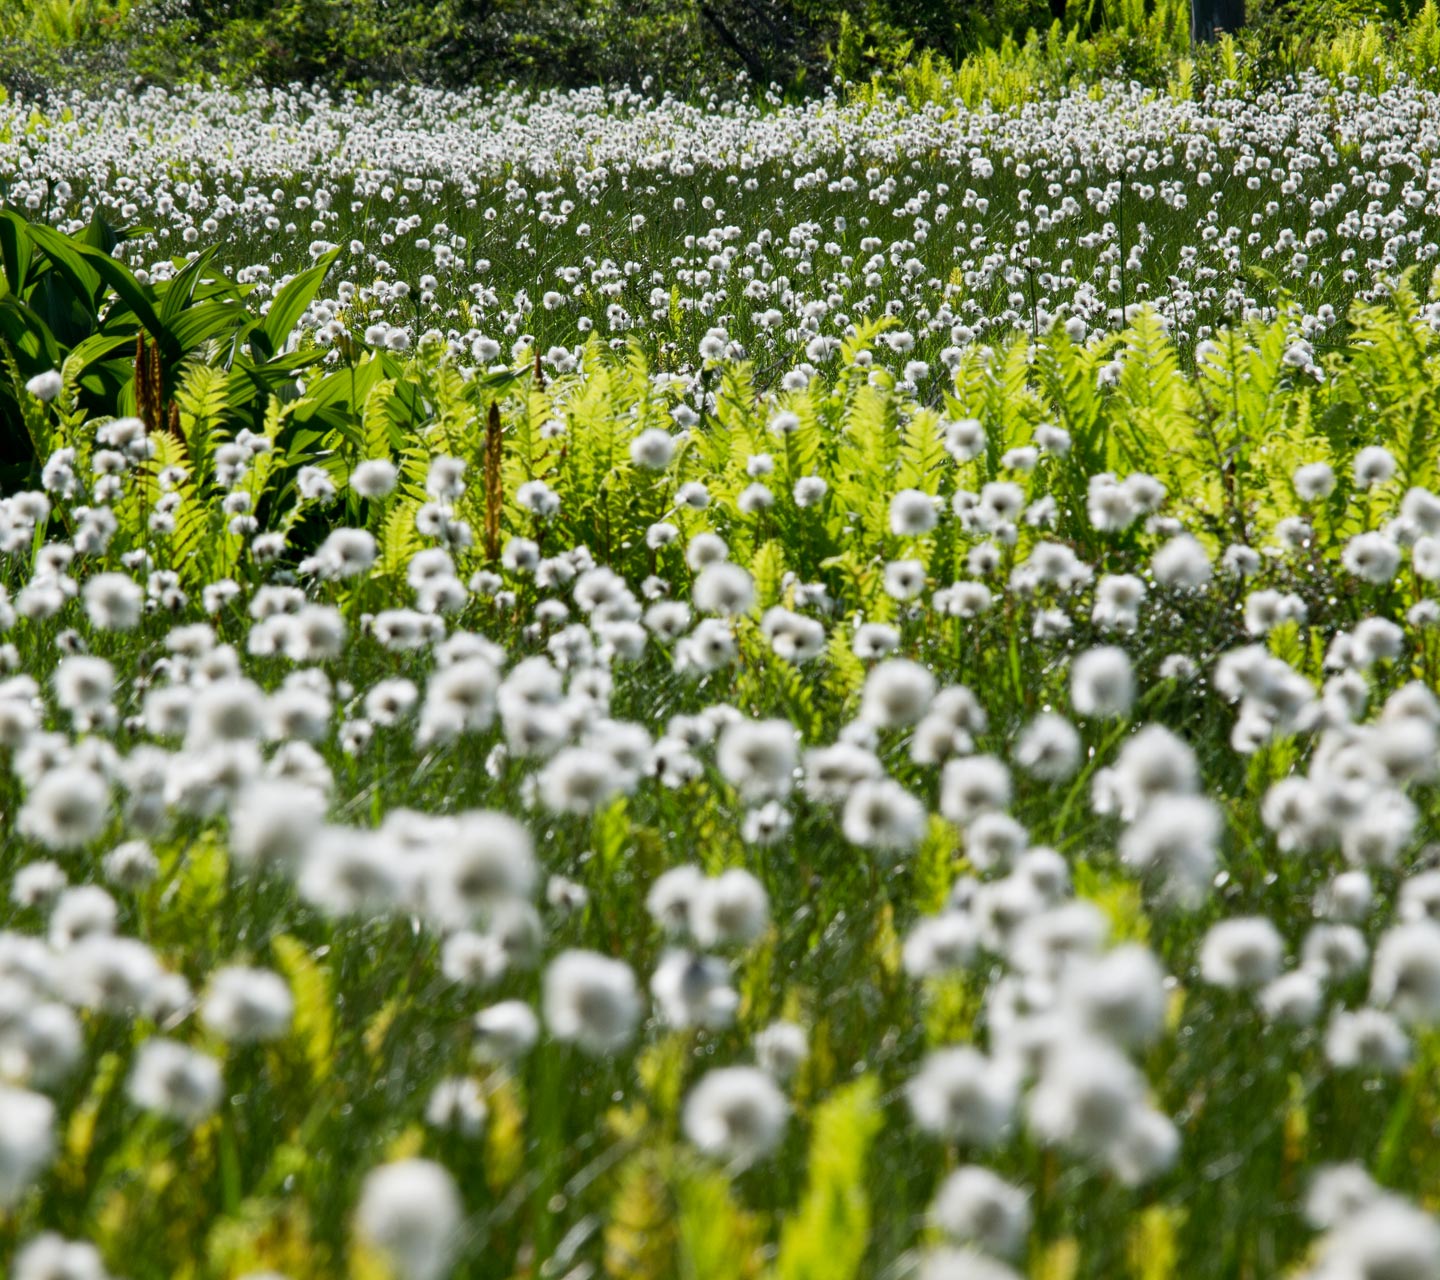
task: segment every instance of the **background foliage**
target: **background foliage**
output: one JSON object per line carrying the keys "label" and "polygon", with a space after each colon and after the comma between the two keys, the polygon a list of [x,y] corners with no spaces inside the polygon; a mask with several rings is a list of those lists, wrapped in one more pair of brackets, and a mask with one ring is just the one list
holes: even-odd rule
{"label": "background foliage", "polygon": [[[970,61],[1013,60],[1026,48],[1046,51],[1050,75],[1122,75],[1164,85],[1175,58],[1189,54],[1189,5],[1172,0],[745,0],[0,0],[0,83],[27,91],[62,83],[89,84],[133,75],[163,85],[206,76],[226,82],[309,83],[363,87],[404,82],[542,87],[642,82],[683,94],[744,78],[795,94],[839,77],[851,82],[898,72],[923,54],[946,71]],[[1415,0],[1250,0],[1241,48],[1268,72],[1293,68],[1368,21],[1390,35],[1421,7]]]}

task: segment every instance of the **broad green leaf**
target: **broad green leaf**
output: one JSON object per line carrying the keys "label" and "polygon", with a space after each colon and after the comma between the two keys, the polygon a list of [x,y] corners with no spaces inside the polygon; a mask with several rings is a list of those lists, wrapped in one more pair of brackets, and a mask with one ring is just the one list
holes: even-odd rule
{"label": "broad green leaf", "polygon": [[161,324],[169,329],[196,300],[196,291],[201,282],[201,275],[209,265],[215,253],[215,248],[210,248],[198,254],[166,282],[156,287],[154,291],[159,299],[158,313]]}
{"label": "broad green leaf", "polygon": [[42,251],[53,266],[68,282],[78,297],[93,309],[100,297],[102,277],[95,259],[113,263],[124,273],[124,269],[109,256],[71,239],[43,224],[31,224],[28,229],[32,242]]}
{"label": "broad green leaf", "polygon": [[0,267],[3,267],[4,281],[11,294],[23,296],[28,280],[33,251],[26,221],[10,209],[0,209]]}
{"label": "broad green leaf", "polygon": [[242,328],[250,322],[248,314],[243,305],[227,301],[211,300],[198,303],[181,312],[165,332],[167,339],[173,344],[177,354],[190,352],[211,338]]}
{"label": "broad green leaf", "polygon": [[338,256],[340,250],[334,249],[322,256],[314,266],[298,274],[277,291],[265,316],[261,329],[268,344],[268,355],[280,351],[295,324],[313,299],[323,280]]}

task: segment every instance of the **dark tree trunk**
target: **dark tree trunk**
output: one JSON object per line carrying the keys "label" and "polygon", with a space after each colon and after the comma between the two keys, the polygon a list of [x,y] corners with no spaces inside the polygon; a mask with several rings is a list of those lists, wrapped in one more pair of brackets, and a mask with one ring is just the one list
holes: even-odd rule
{"label": "dark tree trunk", "polygon": [[1191,41],[1196,44],[1213,42],[1219,33],[1236,31],[1244,25],[1244,0],[1191,0]]}
{"label": "dark tree trunk", "polygon": [[766,81],[765,68],[756,53],[745,45],[720,17],[710,5],[702,4],[700,8],[701,16],[712,28],[721,41],[743,62],[752,82],[762,86]]}

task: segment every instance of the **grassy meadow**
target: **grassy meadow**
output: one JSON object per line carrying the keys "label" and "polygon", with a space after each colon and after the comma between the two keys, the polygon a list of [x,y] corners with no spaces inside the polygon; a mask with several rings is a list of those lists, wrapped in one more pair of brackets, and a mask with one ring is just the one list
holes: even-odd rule
{"label": "grassy meadow", "polygon": [[0,102],[0,1270],[19,1279],[904,1280],[1440,1277],[1440,869],[1433,840],[1440,803],[1440,96],[1440,24],[1428,6],[1390,48],[1339,39],[1286,79],[1177,69],[1168,91],[1105,79],[1035,90],[1030,52],[792,102],[634,92],[156,88]]}

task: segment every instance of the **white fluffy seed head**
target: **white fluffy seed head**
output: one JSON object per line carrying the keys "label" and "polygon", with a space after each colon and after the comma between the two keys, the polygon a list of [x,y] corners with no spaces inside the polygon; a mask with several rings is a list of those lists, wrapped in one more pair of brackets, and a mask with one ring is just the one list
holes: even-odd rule
{"label": "white fluffy seed head", "polygon": [[487,1062],[506,1063],[522,1057],[533,1049],[539,1038],[539,1021],[531,1007],[522,1000],[508,1000],[491,1006],[476,1014],[473,1023],[474,1036],[473,1050],[477,1058]]}
{"label": "white fluffy seed head", "polygon": [[192,1127],[210,1115],[220,1103],[223,1083],[220,1066],[213,1058],[176,1041],[155,1036],[140,1046],[129,1080],[129,1096],[136,1106]]}
{"label": "white fluffy seed head", "polygon": [[934,1051],[926,1058],[906,1089],[914,1119],[921,1129],[946,1140],[986,1147],[999,1143],[1010,1125],[1017,1099],[1018,1082],[1007,1066],[992,1061],[974,1048],[962,1047]]}
{"label": "white fluffy seed head", "polygon": [[1217,986],[1235,989],[1255,988],[1271,980],[1277,974],[1284,955],[1284,943],[1272,922],[1264,917],[1245,917],[1222,921],[1212,926],[1201,943],[1200,970],[1205,980]]}
{"label": "white fluffy seed head", "polygon": [[48,1097],[29,1090],[0,1085],[0,1207],[10,1209],[49,1164],[56,1150],[55,1107]]}
{"label": "white fluffy seed head", "polygon": [[991,1254],[1011,1258],[1020,1252],[1030,1228],[1031,1215],[1027,1193],[982,1166],[968,1165],[954,1171],[941,1183],[930,1211],[931,1220],[948,1237],[957,1242],[973,1244]]}
{"label": "white fluffy seed head", "polygon": [[808,1038],[803,1028],[790,1021],[775,1021],[756,1034],[753,1044],[757,1062],[762,1069],[778,1080],[788,1079],[803,1065],[809,1055]]}
{"label": "white fluffy seed head", "polygon": [[698,885],[690,910],[689,927],[699,945],[706,947],[748,944],[758,939],[769,924],[769,898],[757,877],[742,868],[732,868]]}
{"label": "white fluffy seed head", "polygon": [[892,498],[889,509],[889,525],[891,533],[898,537],[914,537],[921,536],[933,530],[938,522],[937,499],[917,489],[905,489]]}
{"label": "white fluffy seed head", "polygon": [[211,976],[209,986],[201,1005],[201,1017],[208,1028],[230,1043],[245,1043],[275,1040],[288,1033],[294,1012],[294,1000],[288,986],[278,974],[268,970],[238,966],[217,969]]}
{"label": "white fluffy seed head", "polygon": [[907,659],[890,659],[875,667],[866,678],[861,701],[861,718],[879,729],[890,729],[912,724],[921,718],[929,708],[935,696],[936,684],[934,676],[921,664]]}
{"label": "white fluffy seed head", "polygon": [[463,1207],[454,1179],[443,1166],[425,1159],[407,1159],[379,1166],[366,1176],[356,1211],[355,1225],[359,1235],[384,1253],[402,1280],[438,1280],[447,1273],[460,1241]]}
{"label": "white fluffy seed head", "polygon": [[717,764],[723,776],[748,800],[760,800],[785,796],[793,784],[797,758],[794,726],[787,720],[741,721],[729,724],[721,735],[717,750]]}
{"label": "white fluffy seed head", "polygon": [[910,852],[921,842],[927,826],[927,814],[924,804],[889,777],[861,781],[855,785],[845,803],[842,819],[842,830],[847,840],[859,847],[892,854]]}
{"label": "white fluffy seed head", "polygon": [[1074,660],[1071,670],[1071,701],[1076,714],[1086,719],[1107,719],[1123,717],[1129,713],[1135,697],[1134,676],[1130,659],[1123,649],[1112,646],[1104,646],[1084,651]]}
{"label": "white fluffy seed head", "polygon": [[87,1241],[70,1240],[54,1232],[43,1232],[27,1243],[15,1256],[13,1280],[110,1280],[99,1250]]}
{"label": "white fluffy seed head", "polygon": [[755,1067],[730,1067],[710,1070],[694,1087],[685,1100],[681,1123],[688,1139],[703,1153],[736,1166],[747,1166],[771,1154],[783,1138],[790,1107],[769,1074]]}
{"label": "white fluffy seed head", "polygon": [[1381,936],[1376,947],[1372,966],[1370,999],[1375,1005],[1392,1009],[1407,1022],[1430,1025],[1440,1019],[1440,926],[1427,919],[1396,925]]}
{"label": "white fluffy seed head", "polygon": [[568,950],[555,957],[545,971],[542,1000],[546,1025],[557,1040],[573,1042],[595,1057],[616,1054],[631,1042],[643,1011],[633,972],[626,963],[591,951]]}
{"label": "white fluffy seed head", "polygon": [[1011,797],[1011,782],[1009,769],[995,756],[981,755],[952,760],[946,764],[941,777],[939,808],[944,817],[960,825],[967,825],[983,813],[1002,809],[1008,805]]}
{"label": "white fluffy seed head", "polygon": [[33,786],[19,812],[17,823],[20,833],[52,850],[69,850],[79,848],[96,839],[104,830],[109,815],[110,799],[108,784],[93,770],[79,765],[66,765],[47,771]]}

